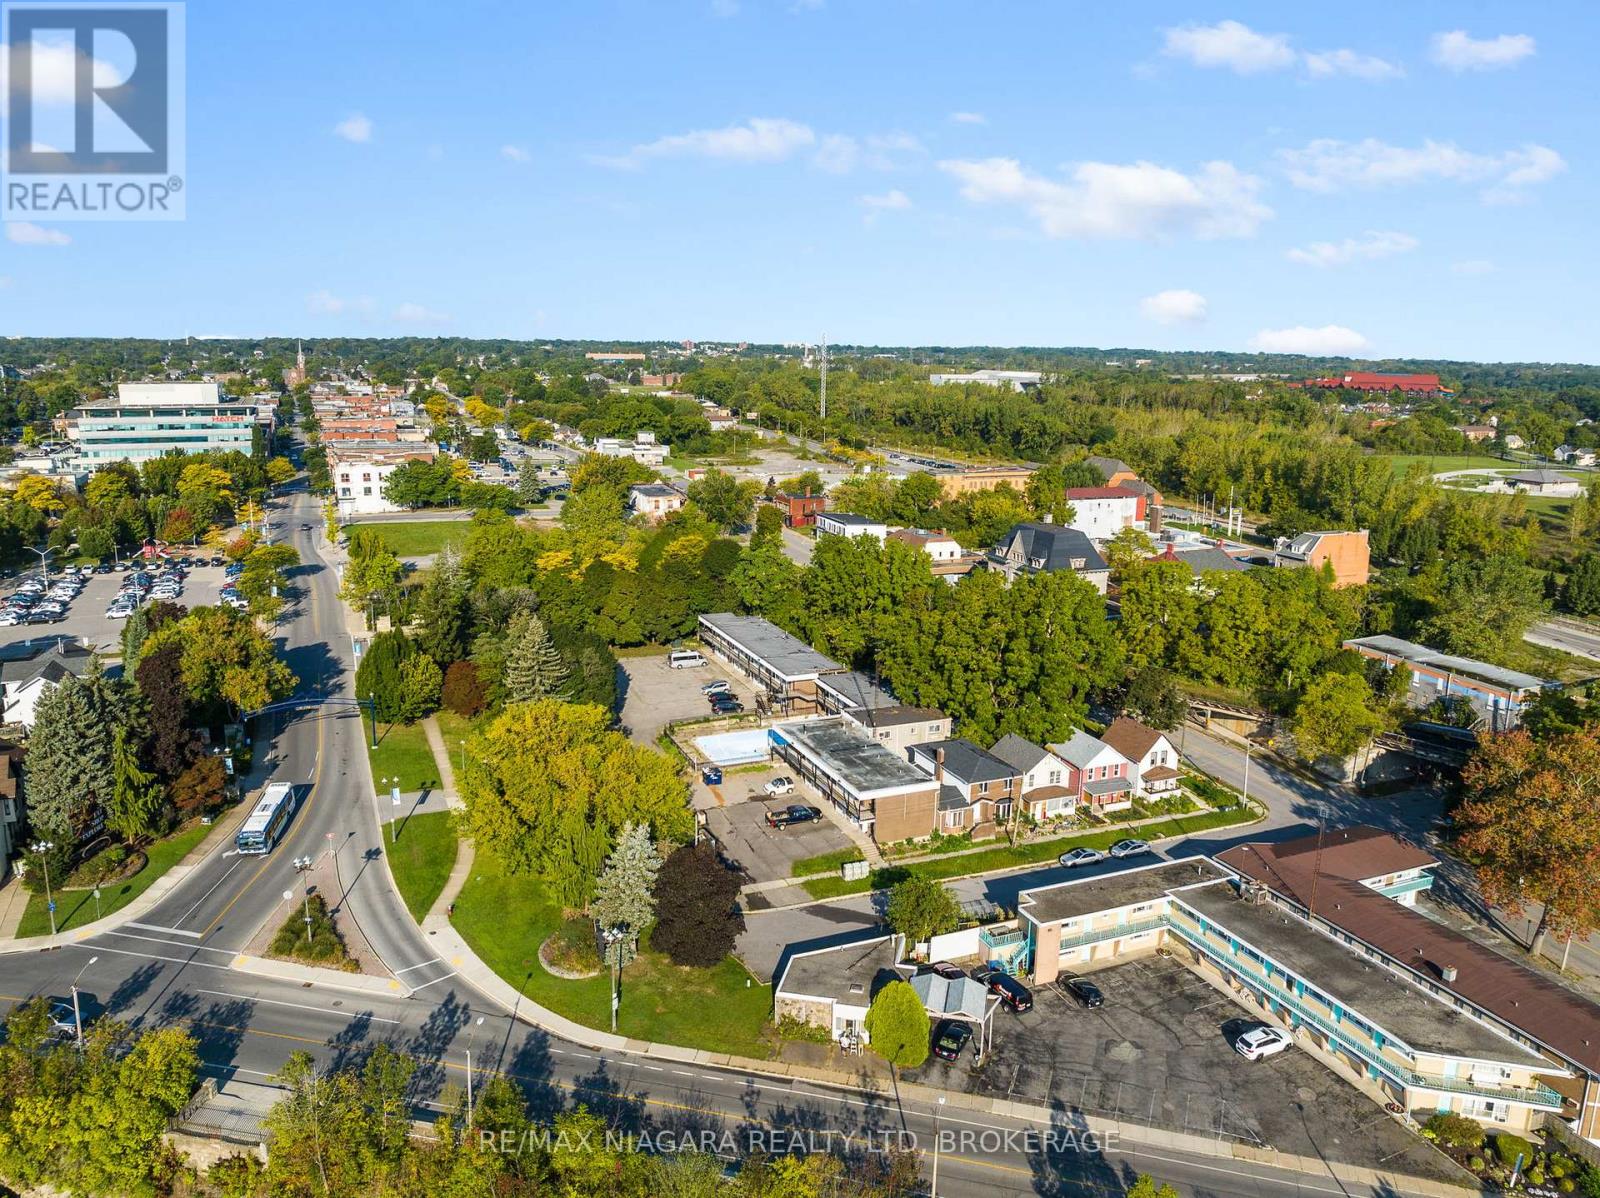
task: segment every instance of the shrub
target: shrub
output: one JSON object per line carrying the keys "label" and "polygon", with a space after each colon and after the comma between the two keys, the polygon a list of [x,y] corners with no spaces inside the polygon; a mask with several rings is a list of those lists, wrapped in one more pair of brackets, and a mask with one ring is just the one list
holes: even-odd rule
{"label": "shrub", "polygon": [[1520,1155],[1523,1159],[1525,1164],[1534,1160],[1534,1146],[1527,1140],[1509,1133],[1497,1133],[1493,1138],[1494,1153],[1498,1161],[1507,1168],[1515,1165]]}
{"label": "shrub", "polygon": [[1471,1171],[1477,1173],[1482,1173],[1486,1167],[1486,1161],[1482,1156],[1474,1155],[1469,1159],[1468,1166]]}
{"label": "shrub", "polygon": [[1572,1178],[1568,1177],[1563,1177],[1557,1181],[1556,1185],[1559,1192],[1565,1194],[1569,1194],[1575,1192],[1576,1186]]}
{"label": "shrub", "polygon": [[1446,1112],[1436,1114],[1428,1119],[1424,1125],[1425,1132],[1433,1133],[1431,1137],[1444,1147],[1464,1151],[1474,1151],[1481,1147],[1485,1138],[1485,1132],[1479,1124],[1469,1118],[1454,1113]]}
{"label": "shrub", "polygon": [[487,695],[476,665],[470,661],[462,660],[451,663],[444,674],[442,701],[445,707],[456,714],[469,718],[480,713],[487,704]]}
{"label": "shrub", "polygon": [[1529,1185],[1537,1187],[1543,1185],[1545,1181],[1545,1172],[1540,1166],[1536,1165],[1526,1171],[1526,1179]]}

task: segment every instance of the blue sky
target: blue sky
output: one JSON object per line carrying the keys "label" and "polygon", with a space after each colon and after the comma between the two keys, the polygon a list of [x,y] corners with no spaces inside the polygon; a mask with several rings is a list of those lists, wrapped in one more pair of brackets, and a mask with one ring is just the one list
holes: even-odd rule
{"label": "blue sky", "polygon": [[1600,13],[1584,3],[1091,4],[910,0],[549,0],[521,5],[352,0],[318,5],[207,0],[187,6],[187,221],[10,227],[0,245],[0,334],[285,335],[444,333],[471,336],[792,340],[898,344],[1028,344],[1327,351],[1379,356],[1596,360],[1596,96],[1591,59]]}

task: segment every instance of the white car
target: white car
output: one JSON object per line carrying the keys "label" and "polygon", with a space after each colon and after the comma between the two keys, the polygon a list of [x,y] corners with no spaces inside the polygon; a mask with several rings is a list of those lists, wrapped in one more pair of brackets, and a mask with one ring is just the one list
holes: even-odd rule
{"label": "white car", "polygon": [[793,779],[786,776],[780,776],[769,781],[763,788],[764,792],[770,796],[785,796],[793,793],[795,789]]}
{"label": "white car", "polygon": [[17,612],[10,610],[0,611],[0,627],[11,627],[19,625],[23,623],[23,617]]}
{"label": "white car", "polygon": [[1259,1026],[1245,1032],[1238,1037],[1234,1045],[1236,1051],[1248,1060],[1256,1061],[1286,1050],[1293,1043],[1289,1033],[1280,1028],[1271,1026]]}
{"label": "white car", "polygon": [[721,680],[716,680],[704,685],[700,688],[703,695],[709,696],[715,694],[732,693],[731,685],[727,681]]}
{"label": "white car", "polygon": [[1079,847],[1064,853],[1058,857],[1058,863],[1065,867],[1074,867],[1096,863],[1105,860],[1105,854],[1098,850],[1085,847]]}

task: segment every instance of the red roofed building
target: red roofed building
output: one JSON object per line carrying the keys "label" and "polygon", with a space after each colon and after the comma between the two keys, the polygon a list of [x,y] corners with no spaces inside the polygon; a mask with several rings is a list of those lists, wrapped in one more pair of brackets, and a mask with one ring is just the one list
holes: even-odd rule
{"label": "red roofed building", "polygon": [[1067,487],[1065,497],[1075,510],[1070,526],[1082,532],[1092,540],[1108,540],[1124,528],[1133,527],[1143,528],[1146,520],[1146,495],[1129,487]]}
{"label": "red roofed building", "polygon": [[1444,387],[1436,374],[1410,374],[1363,372],[1351,372],[1338,376],[1308,380],[1307,386],[1383,393],[1398,391],[1409,396],[1434,396],[1455,394],[1451,389]]}

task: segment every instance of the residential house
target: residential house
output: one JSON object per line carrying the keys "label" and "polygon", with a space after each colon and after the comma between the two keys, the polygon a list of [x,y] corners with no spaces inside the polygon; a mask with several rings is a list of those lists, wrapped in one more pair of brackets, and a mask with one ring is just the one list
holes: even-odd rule
{"label": "residential house", "polygon": [[1145,497],[1129,488],[1104,486],[1100,487],[1075,487],[1064,490],[1065,498],[1073,505],[1073,515],[1070,526],[1081,531],[1093,541],[1106,542],[1126,528],[1143,529],[1145,520]]}
{"label": "residential house", "polygon": [[1077,809],[1079,792],[1076,769],[1049,750],[1015,734],[1007,734],[994,744],[989,751],[1019,771],[1022,779],[1020,800],[1026,813],[1037,822],[1072,816]]}
{"label": "residential house", "polygon": [[826,509],[826,497],[822,494],[813,495],[808,492],[802,495],[787,493],[779,493],[771,500],[782,511],[785,525],[792,528],[800,528],[811,527],[815,522],[817,515]]}
{"label": "residential house", "polygon": [[981,555],[967,553],[956,540],[942,530],[926,530],[903,528],[889,533],[888,538],[921,550],[930,557],[932,574],[953,585],[983,561]]}
{"label": "residential house", "polygon": [[11,857],[18,852],[18,838],[22,829],[23,819],[21,788],[22,762],[26,751],[17,745],[0,741],[0,884],[8,878]]}
{"label": "residential house", "polygon": [[658,520],[683,508],[687,500],[686,494],[669,485],[654,483],[632,485],[629,489],[629,506],[631,511],[652,520]]}
{"label": "residential house", "polygon": [[1165,734],[1127,717],[1118,717],[1108,728],[1100,739],[1132,763],[1137,794],[1143,798],[1161,798],[1176,793],[1180,787],[1179,752]]}
{"label": "residential house", "polygon": [[28,729],[34,724],[36,706],[43,695],[69,677],[82,677],[89,673],[95,656],[93,652],[70,638],[57,637],[14,644],[0,648],[0,714],[0,723]]}
{"label": "residential house", "polygon": [[1081,802],[1097,815],[1131,808],[1135,792],[1134,767],[1132,762],[1120,752],[1087,732],[1078,730],[1067,741],[1047,746],[1053,754],[1076,770],[1075,788]]}
{"label": "residential house", "polygon": [[888,534],[889,526],[885,522],[864,516],[839,512],[819,511],[815,516],[815,527],[818,535],[834,535],[850,537],[870,536],[881,544]]}
{"label": "residential house", "polygon": [[1005,573],[1009,580],[1021,573],[1070,571],[1091,584],[1102,594],[1106,593],[1109,567],[1086,535],[1077,529],[1045,522],[1030,522],[1014,526],[987,556],[989,564]]}
{"label": "residential house", "polygon": [[1022,775],[1014,766],[963,738],[912,745],[909,750],[910,762],[939,783],[939,830],[947,834],[970,832],[975,839],[991,836],[1012,817],[1014,803],[1020,798]]}
{"label": "residential house", "polygon": [[[1557,448],[1553,455],[1555,460],[1571,466],[1584,467],[1594,467],[1600,458],[1595,449],[1573,447],[1568,445],[1564,445]],[[1507,437],[1506,442],[1509,448],[1512,437]]]}
{"label": "residential house", "polygon": [[839,716],[864,739],[872,741],[902,755],[911,745],[948,738],[951,727],[950,718],[936,709],[906,705],[864,675],[853,671],[818,676],[816,680],[816,695],[819,708],[824,713]]}
{"label": "residential house", "polygon": [[774,1022],[781,1026],[786,1019],[826,1030],[832,1040],[853,1048],[871,1041],[864,1022],[873,997],[887,984],[905,978],[907,972],[899,967],[903,952],[901,938],[893,935],[792,954],[786,961],[774,989]]}
{"label": "residential house", "polygon": [[1250,569],[1248,564],[1235,558],[1219,546],[1203,546],[1180,549],[1176,543],[1170,542],[1163,547],[1162,552],[1152,557],[1152,561],[1184,564],[1190,571],[1197,587],[1202,576],[1211,571],[1240,572]]}
{"label": "residential house", "polygon": [[725,408],[714,407],[706,409],[703,413],[709,424],[712,432],[730,431],[738,426],[738,417]]}
{"label": "residential house", "polygon": [[1128,464],[1118,459],[1096,455],[1092,455],[1085,459],[1086,464],[1098,471],[1103,477],[1105,486],[1116,487],[1138,480],[1138,475]]}

